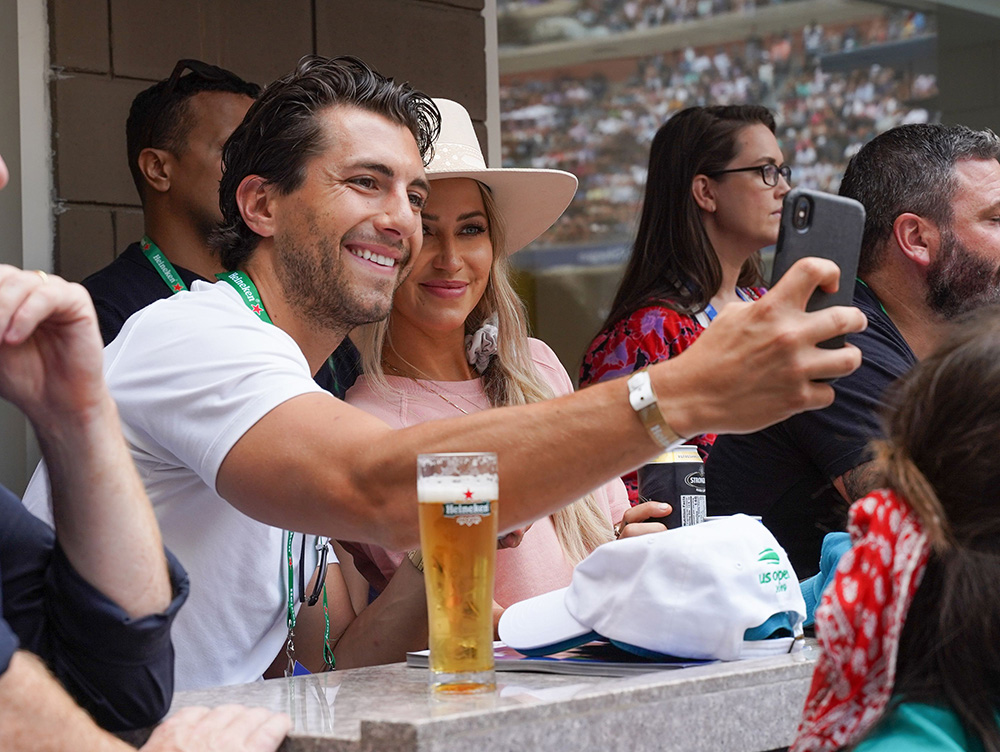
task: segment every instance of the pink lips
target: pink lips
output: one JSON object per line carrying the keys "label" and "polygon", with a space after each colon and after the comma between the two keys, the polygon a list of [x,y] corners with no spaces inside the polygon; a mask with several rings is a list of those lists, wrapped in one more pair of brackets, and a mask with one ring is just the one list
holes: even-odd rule
{"label": "pink lips", "polygon": [[419,285],[429,293],[438,297],[449,299],[457,298],[463,295],[469,283],[456,280],[430,280]]}

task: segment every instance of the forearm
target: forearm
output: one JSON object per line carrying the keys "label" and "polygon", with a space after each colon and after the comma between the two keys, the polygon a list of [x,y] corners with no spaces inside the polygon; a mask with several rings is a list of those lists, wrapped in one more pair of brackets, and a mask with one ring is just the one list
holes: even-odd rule
{"label": "forearm", "polygon": [[90,410],[76,412],[64,421],[39,427],[39,442],[46,461],[52,492],[53,514],[58,540],[69,561],[85,580],[120,605],[134,618],[162,611],[170,604],[172,593],[159,530],[151,507],[121,434],[117,410],[107,392]]}
{"label": "forearm", "polygon": [[[273,525],[336,536],[341,539],[374,542],[397,551],[417,543],[416,457],[419,453],[489,451],[499,454],[501,532],[539,518],[641,464],[662,451],[629,403],[627,381],[621,378],[543,403],[489,410],[461,418],[427,422],[394,432],[372,417],[318,394],[290,399],[257,422],[230,452],[219,471],[218,493],[249,515]],[[648,369],[665,422],[679,435],[752,432],[802,411],[829,406],[835,394],[825,380],[849,374],[860,364],[860,352],[850,345],[835,351],[818,348],[816,342],[864,327],[865,319],[857,309],[834,308],[808,314],[802,309],[817,283],[838,278],[836,265],[808,258],[798,263],[761,301],[728,305],[690,348],[677,357]]]}
{"label": "forearm", "polygon": [[8,669],[0,678],[0,748],[8,752],[66,752],[70,750],[86,750],[90,752],[134,752],[130,746],[97,727],[84,711],[80,709],[50,675],[39,660],[29,653],[20,651],[13,656]]}
{"label": "forearm", "polygon": [[[397,550],[416,544],[416,457],[418,453],[441,452],[490,451],[498,453],[500,478],[499,525],[502,532],[531,522],[580,497],[612,478],[631,470],[663,450],[648,434],[638,416],[630,407],[625,379],[594,386],[574,395],[527,406],[486,411],[458,419],[429,422],[394,432],[369,459],[371,464],[358,464],[350,485],[371,489],[368,505],[390,499],[393,507],[377,513],[380,518],[394,520],[404,516],[412,521],[411,534],[396,546]],[[374,520],[366,529],[387,533],[394,531]]]}

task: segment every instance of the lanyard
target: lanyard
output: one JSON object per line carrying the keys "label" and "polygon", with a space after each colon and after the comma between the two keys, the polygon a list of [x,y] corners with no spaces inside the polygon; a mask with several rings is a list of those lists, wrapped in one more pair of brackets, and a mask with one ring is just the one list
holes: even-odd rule
{"label": "lanyard", "polygon": [[157,272],[172,294],[188,289],[176,269],[151,239],[144,235],[140,242],[140,248],[152,266]]}
{"label": "lanyard", "polygon": [[233,271],[216,274],[216,278],[229,284],[240,293],[242,299],[249,309],[260,319],[266,323],[273,324],[264,307],[263,302],[256,287],[248,275],[241,271],[235,270]]}
{"label": "lanyard", "polygon": [[883,313],[888,317],[889,316],[883,304],[871,289],[860,277],[855,277],[856,281],[866,288],[875,299]]}
{"label": "lanyard", "polygon": [[[292,676],[295,671],[294,627],[296,623],[295,605],[294,570],[292,552],[293,533],[286,530],[286,556],[288,591],[286,620],[288,632],[286,643],[286,655],[288,659],[288,665],[285,672],[285,676]],[[248,275],[240,270],[216,274],[219,280],[226,282],[239,292],[246,306],[263,322],[273,324],[265,309],[258,290]],[[329,617],[326,586],[324,581],[323,586],[323,607],[325,623],[323,656],[326,668],[333,669],[335,665],[333,653],[329,643]],[[325,573],[317,570],[317,576],[322,577]]]}
{"label": "lanyard", "polygon": [[[704,310],[707,317],[710,322],[714,320],[718,314],[713,305],[709,302]],[[737,287],[735,290],[737,296],[744,302],[752,302],[752,298],[741,288]]]}

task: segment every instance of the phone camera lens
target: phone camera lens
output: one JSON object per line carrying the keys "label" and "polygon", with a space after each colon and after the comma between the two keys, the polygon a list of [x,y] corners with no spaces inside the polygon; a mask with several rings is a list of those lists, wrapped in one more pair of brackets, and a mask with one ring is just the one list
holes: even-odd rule
{"label": "phone camera lens", "polygon": [[808,197],[800,196],[795,202],[793,209],[792,222],[793,227],[798,230],[805,230],[809,226],[811,218],[811,202]]}

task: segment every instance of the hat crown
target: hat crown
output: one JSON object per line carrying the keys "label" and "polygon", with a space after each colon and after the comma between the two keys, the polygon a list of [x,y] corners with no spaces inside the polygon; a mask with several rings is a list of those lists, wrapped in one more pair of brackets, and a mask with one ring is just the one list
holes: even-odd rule
{"label": "hat crown", "polygon": [[427,168],[427,173],[479,170],[486,170],[487,166],[471,117],[466,109],[459,103],[445,99],[433,99],[441,114],[441,129],[438,138],[435,142],[433,158]]}
{"label": "hat crown", "polygon": [[744,639],[744,632],[778,613],[796,614],[796,624],[805,619],[805,606],[788,557],[770,532],[758,522],[741,514],[735,516],[656,534],[616,541],[599,547],[577,566],[564,603],[573,617],[606,637],[657,652],[695,658],[738,659]]}

